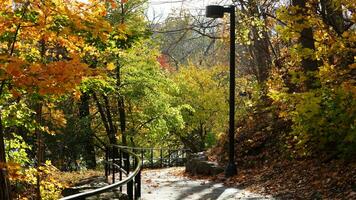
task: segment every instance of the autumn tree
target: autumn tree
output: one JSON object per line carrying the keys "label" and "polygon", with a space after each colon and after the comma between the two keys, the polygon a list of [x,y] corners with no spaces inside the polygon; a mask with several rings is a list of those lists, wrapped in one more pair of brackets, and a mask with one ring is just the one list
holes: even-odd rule
{"label": "autumn tree", "polygon": [[[285,61],[284,65],[274,68],[274,74],[271,78],[270,87],[270,95],[280,107],[280,116],[292,122],[292,128],[290,146],[299,155],[312,155],[316,153],[328,152],[330,158],[349,156],[355,154],[354,143],[355,132],[352,126],[355,115],[353,107],[355,103],[353,70],[354,60],[351,55],[354,48],[354,31],[351,27],[354,22],[352,9],[353,5],[348,1],[318,1],[293,1],[292,5],[281,7],[277,13],[277,18],[285,23],[276,28],[281,35],[281,41],[286,43],[282,50],[282,57]],[[341,7],[346,14],[341,16],[340,11]],[[292,95],[291,91],[299,91]],[[333,9],[326,7],[333,5]]]}
{"label": "autumn tree", "polygon": [[[85,52],[85,37],[89,34],[104,39],[111,28],[109,24],[102,20],[106,13],[104,2],[93,2],[87,3],[72,1],[69,3],[66,1],[0,1],[0,28],[1,26],[0,37],[1,98],[6,99],[7,103],[2,106],[1,111],[6,110],[9,102],[18,102],[19,99],[26,98],[33,102],[33,108],[36,114],[35,120],[38,127],[34,129],[37,134],[37,151],[38,149],[37,162],[39,167],[43,161],[43,149],[42,132],[50,132],[43,124],[43,112],[42,108],[48,98],[63,95],[61,94],[72,93],[75,86],[79,84],[83,76],[88,74],[89,71],[86,64],[82,61],[82,57]],[[1,181],[1,193],[2,199],[9,199],[9,185],[7,181]],[[2,167],[1,180],[8,180],[6,173],[7,167],[5,157],[3,156],[5,151],[1,151],[2,156],[0,162]],[[2,150],[4,146],[3,141],[9,127],[3,127],[4,119],[2,119],[0,124],[2,124],[0,142]],[[40,183],[37,177],[38,187]],[[38,195],[40,199],[39,191]]]}
{"label": "autumn tree", "polygon": [[227,87],[225,75],[227,74],[227,69],[223,67],[219,66],[209,69],[200,68],[195,66],[188,66],[181,69],[173,75],[173,79],[178,84],[179,92],[177,102],[183,105],[190,105],[182,110],[183,117],[185,124],[184,129],[173,132],[178,139],[188,148],[195,152],[201,151],[214,144],[219,134],[225,131],[226,127],[228,108],[227,103]]}

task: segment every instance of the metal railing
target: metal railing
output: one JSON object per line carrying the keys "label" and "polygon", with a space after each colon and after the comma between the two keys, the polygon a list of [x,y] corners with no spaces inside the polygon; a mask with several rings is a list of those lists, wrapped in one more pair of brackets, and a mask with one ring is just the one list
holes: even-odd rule
{"label": "metal railing", "polygon": [[185,164],[187,158],[187,154],[191,151],[189,149],[185,149],[157,148],[150,148],[136,147],[132,147],[116,145],[118,147],[122,149],[127,149],[133,152],[139,156],[140,156],[141,160],[141,164],[143,168],[161,168],[165,167],[182,166]]}
{"label": "metal railing", "polygon": [[[191,152],[187,149],[154,148],[131,147],[118,145],[111,145],[106,148],[104,164],[105,162],[105,174],[107,182],[111,182],[111,184],[100,188],[89,191],[76,194],[61,198],[60,200],[80,200],[107,192],[119,188],[120,192],[123,192],[123,187],[126,183],[126,194],[130,200],[137,200],[141,198],[141,171],[143,167],[150,168],[159,168],[175,166],[181,166],[185,164],[188,152]],[[117,177],[120,181],[116,182]]]}
{"label": "metal railing", "polygon": [[[134,200],[140,199],[141,195],[141,171],[142,163],[139,156],[134,153],[128,149],[119,147],[115,145],[111,145],[107,148],[105,158],[105,175],[109,183],[110,179],[111,174],[111,184],[100,188],[89,191],[76,194],[61,198],[60,200],[81,200],[92,196],[99,195],[105,192],[110,191],[119,187],[122,193],[122,188],[126,183],[127,195],[130,200],[136,199]],[[119,171],[119,180],[117,183],[115,175]],[[122,174],[127,175],[124,180]],[[130,168],[133,168],[132,172],[130,173]]]}

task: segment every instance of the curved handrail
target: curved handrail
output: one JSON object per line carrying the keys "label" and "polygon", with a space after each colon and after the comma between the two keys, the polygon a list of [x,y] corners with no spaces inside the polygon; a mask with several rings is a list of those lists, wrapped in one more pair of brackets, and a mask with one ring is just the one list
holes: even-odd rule
{"label": "curved handrail", "polygon": [[[136,164],[137,165],[134,171],[127,176],[126,179],[120,181],[100,188],[85,192],[61,198],[60,200],[65,200],[82,199],[86,197],[88,197],[100,194],[118,187],[122,186],[127,183],[134,180],[135,176],[140,172],[142,166],[140,157],[131,151],[125,148],[121,148],[120,146],[116,145],[109,145],[111,146],[120,148],[123,151],[131,155],[135,158]],[[116,167],[120,169],[121,169],[119,166],[114,163],[109,161],[109,163],[113,164]]]}
{"label": "curved handrail", "polygon": [[177,149],[165,148],[157,148],[141,147],[133,147],[118,145],[113,145],[113,146],[123,149],[128,149],[143,150],[165,150],[178,151],[183,150],[187,151],[191,151],[190,149],[180,148],[182,149],[178,148]]}

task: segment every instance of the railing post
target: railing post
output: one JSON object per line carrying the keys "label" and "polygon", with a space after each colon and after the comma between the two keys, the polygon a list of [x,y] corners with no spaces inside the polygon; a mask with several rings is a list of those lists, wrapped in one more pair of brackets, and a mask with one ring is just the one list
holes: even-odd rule
{"label": "railing post", "polygon": [[176,158],[176,150],[172,150],[172,166],[175,166]]}
{"label": "railing post", "polygon": [[124,166],[127,173],[128,175],[130,171],[130,157],[128,153],[126,152],[123,153],[124,161]]}
{"label": "railing post", "polygon": [[150,157],[151,163],[151,167],[152,169],[154,165],[153,160],[153,148],[151,148],[151,159]]}
{"label": "railing post", "polygon": [[109,157],[108,152],[108,148],[105,148],[105,176],[108,181],[108,174],[109,176],[108,171],[108,155]]}
{"label": "railing post", "polygon": [[129,200],[133,200],[133,195],[134,197],[133,190],[133,181],[132,180],[128,182],[127,185],[127,193]]}
{"label": "railing post", "polygon": [[188,159],[189,157],[190,159],[191,154],[191,150],[189,149],[185,149],[184,152],[184,164],[187,163]]}
{"label": "railing post", "polygon": [[168,165],[170,168],[171,164],[171,158],[170,160],[171,155],[171,151],[172,150],[168,149]]}
{"label": "railing post", "polygon": [[[136,165],[136,160],[133,156],[132,158],[132,167],[134,168]],[[136,151],[135,153],[135,148],[133,148],[129,150],[132,151],[135,155]]]}
{"label": "railing post", "polygon": [[[180,158],[182,154],[182,150],[179,150],[179,148],[177,153],[178,155],[177,162],[177,166],[181,166],[181,162],[180,164],[181,159]],[[180,152],[180,153],[179,154],[179,152]]]}
{"label": "railing post", "polygon": [[144,151],[145,150],[141,149],[141,159],[142,167],[144,167]]}
{"label": "railing post", "polygon": [[173,154],[175,155],[174,160],[173,166],[177,166],[178,159],[179,155],[178,156],[179,151],[178,150],[174,150],[175,153]]}
{"label": "railing post", "polygon": [[116,173],[115,166],[116,151],[116,150],[115,146],[112,146],[112,174],[113,172],[112,179],[112,183],[115,183],[115,171]]}
{"label": "railing post", "polygon": [[161,147],[160,149],[160,163],[162,169],[163,167],[163,151]]}
{"label": "railing post", "polygon": [[141,198],[141,168],[139,172],[135,177],[135,200],[137,200]]}
{"label": "railing post", "polygon": [[107,159],[106,163],[107,161],[108,171],[108,179],[107,179],[109,182],[109,177],[111,174],[111,169],[112,165],[110,165],[111,152],[112,154],[110,147],[107,147]]}
{"label": "railing post", "polygon": [[[127,185],[127,193],[129,200],[133,200],[133,182],[132,180],[128,182]],[[130,157],[129,153],[126,153],[125,151],[125,158],[126,156],[125,160],[126,158],[125,162],[127,173],[129,176],[130,166]]]}
{"label": "railing post", "polygon": [[[118,150],[119,156],[118,154],[119,158],[119,166],[121,170],[123,165],[122,158],[122,151],[120,147]],[[123,171],[119,170],[119,179],[121,182],[122,178],[122,172]],[[120,186],[120,192],[122,192],[122,186]]]}

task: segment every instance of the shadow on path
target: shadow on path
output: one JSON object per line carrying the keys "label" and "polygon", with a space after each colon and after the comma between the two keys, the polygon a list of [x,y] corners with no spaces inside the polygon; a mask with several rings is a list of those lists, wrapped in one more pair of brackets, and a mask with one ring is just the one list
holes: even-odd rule
{"label": "shadow on path", "polygon": [[[213,185],[208,184],[204,184],[206,185],[194,186],[189,189],[181,191],[181,193],[176,199],[176,200],[180,200],[191,199],[190,197],[191,195],[200,194],[205,190],[210,190],[212,186]],[[213,189],[207,193],[202,194],[201,198],[200,196],[199,199],[200,200],[208,200],[206,199],[213,200],[217,200],[221,194],[225,191],[225,188],[221,187],[213,188]]]}
{"label": "shadow on path", "polygon": [[143,200],[261,200],[274,199],[269,196],[263,196],[258,194],[252,193],[244,189],[240,189],[232,187],[227,187],[220,183],[216,183],[205,180],[193,180],[183,176],[179,175],[175,175],[179,170],[183,171],[185,168],[169,168],[165,169],[157,170],[152,170],[144,171],[142,176],[143,180],[142,185],[143,186],[142,197]]}

